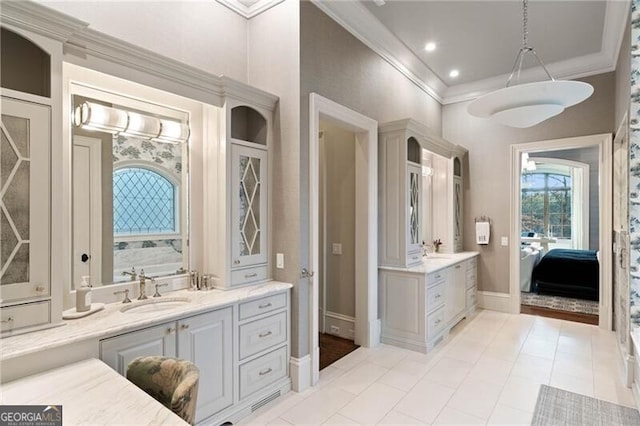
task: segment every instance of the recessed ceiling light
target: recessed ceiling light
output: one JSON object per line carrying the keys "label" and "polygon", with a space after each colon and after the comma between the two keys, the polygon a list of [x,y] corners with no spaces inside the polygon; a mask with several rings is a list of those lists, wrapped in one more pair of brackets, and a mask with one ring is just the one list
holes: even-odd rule
{"label": "recessed ceiling light", "polygon": [[459,75],[459,71],[456,69],[450,70],[449,77],[454,78],[458,77]]}
{"label": "recessed ceiling light", "polygon": [[434,42],[428,42],[425,46],[425,50],[428,52],[434,51],[436,48],[436,43]]}

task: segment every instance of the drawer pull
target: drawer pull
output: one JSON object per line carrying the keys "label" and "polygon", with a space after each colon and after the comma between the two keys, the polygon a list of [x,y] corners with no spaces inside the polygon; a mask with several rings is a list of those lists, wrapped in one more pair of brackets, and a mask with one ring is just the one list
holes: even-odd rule
{"label": "drawer pull", "polygon": [[45,287],[41,285],[39,285],[35,288],[36,292],[41,293],[45,291]]}
{"label": "drawer pull", "polygon": [[263,376],[272,372],[273,371],[272,368],[269,368],[267,369],[259,372],[260,377],[261,376]]}
{"label": "drawer pull", "polygon": [[439,274],[435,276],[436,281],[437,280],[441,278],[441,275]]}
{"label": "drawer pull", "polygon": [[0,321],[0,323],[10,323],[14,321],[14,318],[13,317],[9,317],[5,320]]}
{"label": "drawer pull", "polygon": [[443,320],[439,319],[435,321],[435,325],[437,325],[441,323],[442,321]]}
{"label": "drawer pull", "polygon": [[456,264],[455,269],[460,269],[461,265],[457,265]]}
{"label": "drawer pull", "polygon": [[415,260],[419,259],[419,256],[413,256],[412,259]]}
{"label": "drawer pull", "polygon": [[245,278],[250,278],[257,277],[258,274],[256,273],[252,273],[250,274],[245,274]]}
{"label": "drawer pull", "polygon": [[261,304],[257,307],[260,309],[264,309],[272,306],[273,305],[269,302],[270,303]]}
{"label": "drawer pull", "polygon": [[440,295],[439,293],[435,295],[435,299],[437,299],[441,298],[441,293]]}
{"label": "drawer pull", "polygon": [[189,324],[181,324],[181,329],[184,330],[189,329]]}
{"label": "drawer pull", "polygon": [[272,331],[267,331],[269,332],[266,332],[259,334],[258,338],[263,338],[269,336],[273,334]]}
{"label": "drawer pull", "polygon": [[177,330],[173,327],[169,327],[168,329],[167,327],[166,334],[171,334]]}
{"label": "drawer pull", "polygon": [[240,260],[236,259],[233,263],[236,265],[240,264]]}

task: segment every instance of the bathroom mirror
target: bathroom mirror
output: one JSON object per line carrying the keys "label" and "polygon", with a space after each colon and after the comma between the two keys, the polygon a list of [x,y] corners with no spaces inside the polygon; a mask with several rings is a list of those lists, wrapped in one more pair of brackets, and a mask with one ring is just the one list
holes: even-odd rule
{"label": "bathroom mirror", "polygon": [[[72,100],[74,108],[72,137],[73,263],[73,288],[77,288],[83,275],[91,276],[92,286],[135,280],[142,269],[147,276],[164,276],[184,273],[188,267],[187,231],[188,205],[188,144],[159,141],[160,128],[166,130],[173,124],[180,125],[180,121],[170,121],[155,115],[153,110],[135,111],[108,103],[75,95]],[[118,120],[131,130],[110,132],[109,125],[95,125],[89,121],[110,114],[116,125]],[[131,127],[136,120],[145,122],[134,131]]]}

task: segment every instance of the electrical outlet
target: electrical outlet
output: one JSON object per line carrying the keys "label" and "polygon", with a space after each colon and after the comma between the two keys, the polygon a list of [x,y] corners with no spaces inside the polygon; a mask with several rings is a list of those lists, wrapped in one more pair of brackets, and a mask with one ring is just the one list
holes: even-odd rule
{"label": "electrical outlet", "polygon": [[339,334],[340,332],[340,327],[332,325],[332,326],[330,327],[331,333],[335,334]]}
{"label": "electrical outlet", "polygon": [[332,246],[332,254],[337,255],[342,255],[342,244],[340,243],[333,243]]}

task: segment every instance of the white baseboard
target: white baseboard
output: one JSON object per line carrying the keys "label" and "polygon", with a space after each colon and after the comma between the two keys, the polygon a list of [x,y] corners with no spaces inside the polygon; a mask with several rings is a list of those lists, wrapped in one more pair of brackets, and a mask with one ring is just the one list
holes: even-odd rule
{"label": "white baseboard", "polygon": [[345,315],[328,311],[325,311],[325,333],[333,335],[350,340],[354,340],[355,336],[355,318]]}
{"label": "white baseboard", "polygon": [[312,362],[310,354],[300,358],[290,357],[290,368],[291,386],[294,391],[300,392],[305,390],[311,386],[312,374]]}
{"label": "white baseboard", "polygon": [[510,313],[511,297],[508,293],[501,293],[485,291],[478,291],[477,296],[478,308],[484,309],[508,313]]}

